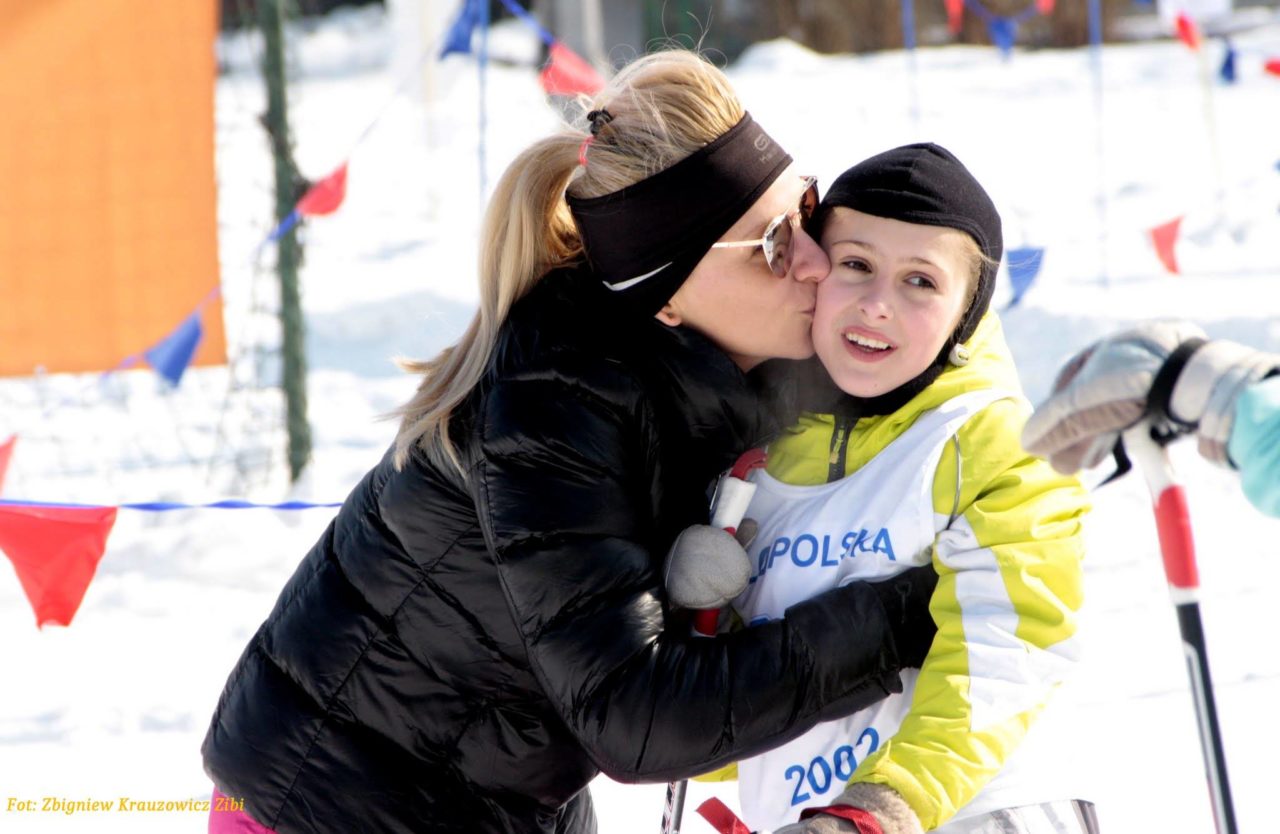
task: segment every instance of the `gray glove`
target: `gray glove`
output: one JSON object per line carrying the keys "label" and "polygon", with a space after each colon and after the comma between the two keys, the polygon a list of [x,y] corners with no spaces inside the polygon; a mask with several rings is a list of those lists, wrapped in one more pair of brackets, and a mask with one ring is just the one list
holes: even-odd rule
{"label": "gray glove", "polygon": [[[1101,340],[1070,358],[1058,374],[1051,397],[1039,406],[1025,426],[1021,442],[1030,453],[1046,457],[1055,469],[1066,474],[1097,465],[1111,453],[1122,431],[1151,415],[1167,430],[1197,433],[1200,453],[1217,464],[1228,464],[1226,446],[1231,430],[1236,400],[1243,389],[1280,365],[1280,358],[1225,341],[1204,342],[1204,332],[1194,325],[1182,322],[1152,322]],[[1159,377],[1162,385],[1152,390]]]}
{"label": "gray glove", "polygon": [[[871,816],[884,834],[923,834],[922,823],[901,795],[888,786],[874,783],[856,782],[851,784],[835,800],[831,805],[843,805],[862,810]],[[826,814],[819,813],[803,821],[774,830],[773,834],[866,834],[865,830],[852,821]]]}
{"label": "gray glove", "polygon": [[721,608],[745,590],[753,571],[751,560],[744,548],[750,544],[758,527],[753,519],[744,519],[735,535],[721,529],[705,525],[694,525],[681,532],[673,544],[667,558],[664,580],[670,602],[676,607],[696,610]]}

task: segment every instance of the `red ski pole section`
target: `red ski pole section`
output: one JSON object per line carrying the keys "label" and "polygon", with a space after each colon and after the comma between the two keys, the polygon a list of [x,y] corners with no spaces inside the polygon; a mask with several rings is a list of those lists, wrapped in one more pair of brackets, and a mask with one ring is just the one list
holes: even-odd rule
{"label": "red ski pole section", "polygon": [[719,609],[706,609],[695,612],[694,629],[697,634],[701,636],[715,636],[717,630],[719,615]]}
{"label": "red ski pole section", "polygon": [[1186,499],[1182,487],[1174,485],[1166,488],[1160,495],[1155,508],[1157,527],[1167,580],[1172,587],[1182,590],[1196,590],[1199,584],[1191,526]]}
{"label": "red ski pole section", "polygon": [[767,459],[767,454],[764,448],[755,448],[741,454],[730,471],[731,476],[745,480],[752,470],[765,466]]}

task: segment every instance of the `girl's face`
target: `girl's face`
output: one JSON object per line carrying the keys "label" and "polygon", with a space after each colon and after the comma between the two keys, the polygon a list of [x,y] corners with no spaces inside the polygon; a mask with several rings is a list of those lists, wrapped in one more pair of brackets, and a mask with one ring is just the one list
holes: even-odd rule
{"label": "girl's face", "polygon": [[[773,275],[760,246],[713,249],[706,254],[657,318],[668,325],[684,324],[704,334],[729,354],[736,364],[745,371],[770,358],[804,359],[814,354],[811,333],[817,286],[828,274],[830,263],[819,245],[803,230],[793,230],[790,268],[784,278]],[[798,207],[804,192],[805,180],[789,168],[721,238],[723,242],[760,239],[771,220]]]}
{"label": "girl's face", "polygon": [[933,362],[959,322],[970,293],[973,243],[964,233],[954,229],[890,220],[839,207],[830,212],[820,239],[832,265],[828,279],[819,286],[812,334],[817,354],[836,384],[847,394],[871,398],[890,391],[918,376]]}

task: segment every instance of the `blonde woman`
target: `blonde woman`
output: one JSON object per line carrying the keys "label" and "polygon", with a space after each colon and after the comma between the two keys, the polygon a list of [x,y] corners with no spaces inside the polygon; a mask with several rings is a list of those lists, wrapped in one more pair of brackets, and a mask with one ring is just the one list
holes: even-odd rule
{"label": "blonde woman", "polygon": [[535,142],[511,164],[498,186],[484,224],[479,311],[460,342],[414,368],[425,376],[415,397],[404,407],[397,443],[360,483],[295,574],[231,674],[203,746],[205,768],[233,811],[211,817],[211,831],[344,832],[593,832],[595,822],[587,785],[600,770],[624,782],[687,777],[783,742],[825,718],[853,711],[900,689],[899,668],[922,659],[934,632],[926,610],[935,577],[929,568],[880,586],[857,584],[804,603],[775,624],[709,640],[690,638],[687,618],[673,617],[661,582],[663,558],[681,529],[707,521],[706,488],[737,455],[774,431],[750,371],[768,358],[808,358],[815,291],[830,263],[802,226],[816,203],[816,186],[742,109],[722,73],[690,53],[648,55],[622,71],[598,97],[581,126]]}

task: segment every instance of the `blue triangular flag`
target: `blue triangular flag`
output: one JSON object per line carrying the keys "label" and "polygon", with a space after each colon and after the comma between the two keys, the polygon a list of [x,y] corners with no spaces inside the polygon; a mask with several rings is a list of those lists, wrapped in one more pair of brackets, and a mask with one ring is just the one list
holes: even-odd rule
{"label": "blue triangular flag", "polygon": [[1017,21],[1012,18],[992,16],[987,22],[989,35],[993,43],[1001,52],[1004,57],[1008,57],[1013,48],[1017,33]]}
{"label": "blue triangular flag", "polygon": [[1025,247],[1007,251],[1007,267],[1013,295],[1006,308],[1007,309],[1018,304],[1037,276],[1042,266],[1044,251],[1044,247]]}
{"label": "blue triangular flag", "polygon": [[471,44],[473,32],[480,22],[482,10],[480,4],[489,0],[463,0],[463,4],[446,36],[443,48],[439,57],[443,58],[450,54],[456,53],[463,54],[471,54]]}
{"label": "blue triangular flag", "polygon": [[199,309],[189,316],[173,331],[161,341],[144,352],[145,358],[158,374],[174,386],[178,385],[197,348],[202,336],[202,328]]}
{"label": "blue triangular flag", "polygon": [[1235,48],[1227,41],[1225,55],[1219,71],[1219,75],[1223,82],[1230,84],[1236,82],[1237,78],[1236,59],[1237,56]]}

